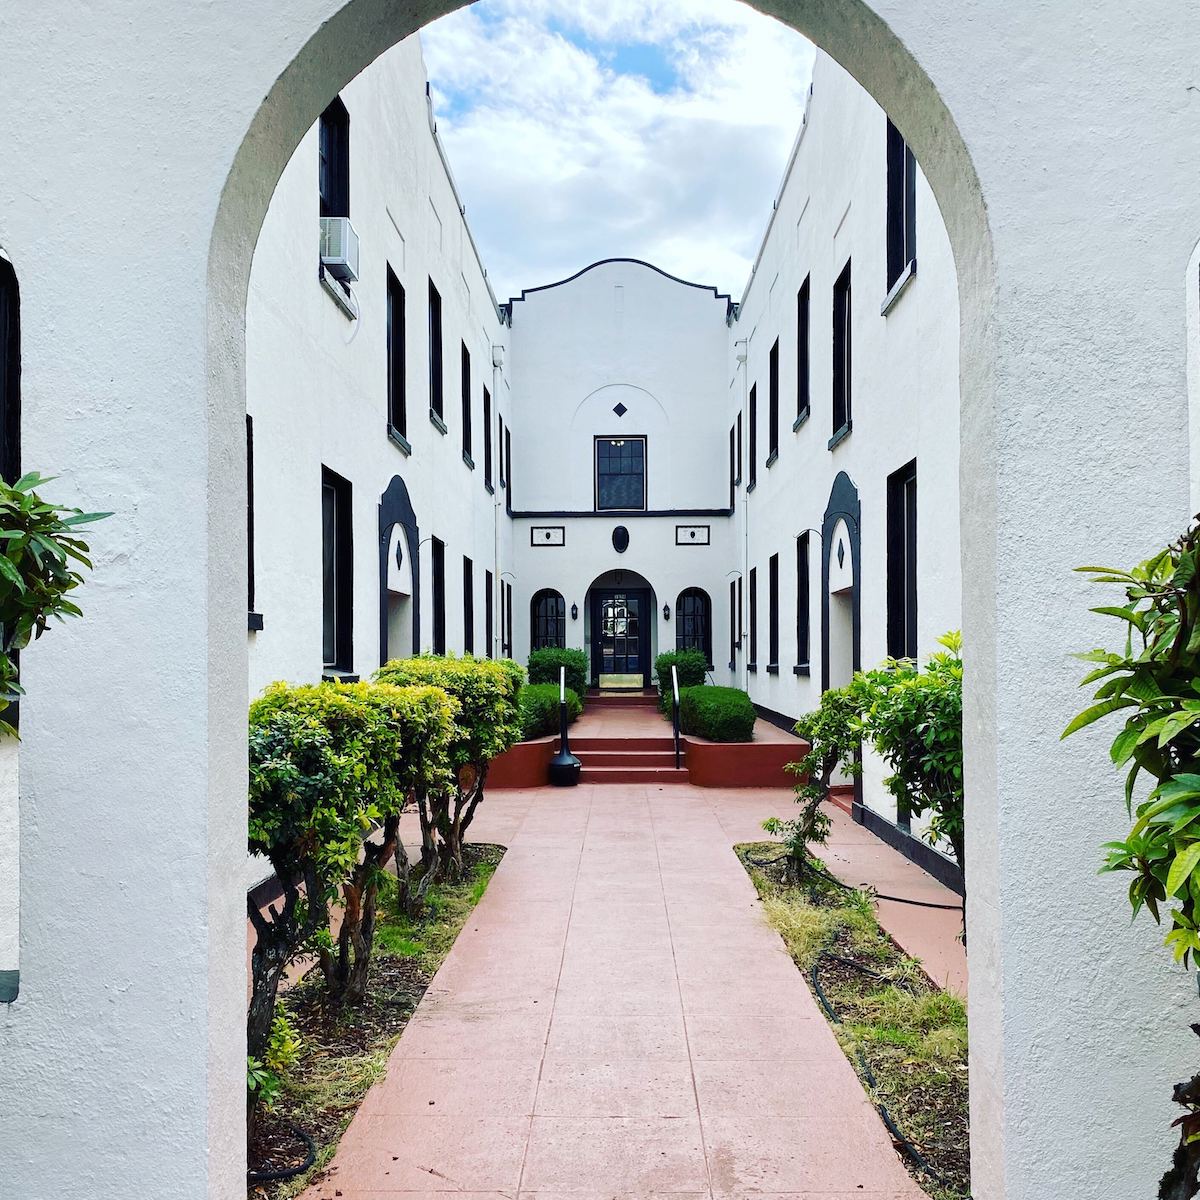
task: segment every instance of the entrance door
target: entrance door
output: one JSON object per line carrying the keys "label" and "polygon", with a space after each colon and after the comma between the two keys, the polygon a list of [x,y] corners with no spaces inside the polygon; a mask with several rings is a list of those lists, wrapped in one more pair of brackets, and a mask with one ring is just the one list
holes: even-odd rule
{"label": "entrance door", "polygon": [[592,662],[593,684],[602,688],[643,688],[649,684],[650,629],[646,622],[650,607],[649,592],[642,590],[600,590],[593,594],[592,634]]}

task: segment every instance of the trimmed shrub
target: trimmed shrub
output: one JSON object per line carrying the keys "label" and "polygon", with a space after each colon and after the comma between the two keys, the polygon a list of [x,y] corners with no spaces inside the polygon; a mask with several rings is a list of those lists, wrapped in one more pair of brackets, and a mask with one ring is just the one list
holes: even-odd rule
{"label": "trimmed shrub", "polygon": [[748,741],[753,739],[753,729],[757,714],[747,693],[737,688],[703,685],[681,689],[681,728],[683,733],[696,735],[713,741],[726,742]]}
{"label": "trimmed shrub", "polygon": [[586,693],[588,682],[588,662],[586,653],[580,649],[545,648],[531,651],[528,662],[528,676],[530,684],[553,684],[557,687],[560,681],[560,668],[566,666],[566,686],[582,700]]}
{"label": "trimmed shrub", "polygon": [[658,683],[660,711],[670,713],[672,688],[671,667],[676,667],[682,699],[682,689],[704,685],[707,678],[707,661],[704,652],[696,650],[675,650],[659,654],[655,660],[655,672]]}
{"label": "trimmed shrub", "polygon": [[[519,699],[524,741],[557,733],[559,729],[559,684],[542,683],[528,685],[522,689]],[[582,712],[582,703],[579,696],[568,687],[566,695],[569,722],[574,722]]]}

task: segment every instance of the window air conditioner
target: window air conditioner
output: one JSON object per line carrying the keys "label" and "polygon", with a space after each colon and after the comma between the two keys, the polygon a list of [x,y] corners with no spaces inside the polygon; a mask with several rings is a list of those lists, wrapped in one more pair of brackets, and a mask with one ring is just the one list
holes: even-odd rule
{"label": "window air conditioner", "polygon": [[322,265],[329,274],[344,283],[355,281],[359,278],[359,239],[348,217],[320,217],[320,257]]}

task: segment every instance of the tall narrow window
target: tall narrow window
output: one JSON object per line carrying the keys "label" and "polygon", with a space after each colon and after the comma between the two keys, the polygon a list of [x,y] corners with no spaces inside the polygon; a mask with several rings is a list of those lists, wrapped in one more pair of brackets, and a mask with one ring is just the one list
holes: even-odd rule
{"label": "tall narrow window", "polygon": [[21,440],[19,287],[13,266],[0,256],[0,478],[14,484],[21,475]]}
{"label": "tall narrow window", "polygon": [[851,265],[848,261],[833,287],[833,329],[832,333],[833,353],[832,435],[829,447],[851,430],[851,364]]}
{"label": "tall narrow window", "polygon": [[744,597],[743,578],[740,573],[737,578],[737,599],[736,606],[737,628],[737,640],[739,648],[743,646],[745,633],[743,621],[744,606],[743,608]]}
{"label": "tall narrow window", "polygon": [[806,278],[797,295],[797,425],[810,414],[810,335],[811,317],[810,278]]}
{"label": "tall narrow window", "polygon": [[531,649],[554,648],[565,648],[566,611],[564,597],[556,591],[549,589],[536,592],[531,601]]}
{"label": "tall narrow window", "polygon": [[441,296],[431,279],[428,285],[428,351],[429,373],[429,398],[431,418],[443,431],[445,430],[443,406],[444,400],[442,308]]}
{"label": "tall narrow window", "polygon": [[916,266],[916,165],[914,156],[895,126],[889,119],[887,125],[887,207],[886,226],[887,248],[887,289],[889,293],[910,265]]}
{"label": "tall narrow window", "polygon": [[729,586],[729,647],[730,651],[729,662],[730,669],[734,668],[738,647],[738,607],[736,585],[736,581],[731,580]]}
{"label": "tall narrow window", "polygon": [[493,438],[492,415],[492,401],[489,389],[484,386],[483,393],[484,462],[484,482],[488,489],[492,491],[493,481]]}
{"label": "tall narrow window", "polygon": [[340,97],[334,99],[319,118],[318,148],[320,217],[349,216],[349,114]]}
{"label": "tall narrow window", "polygon": [[780,391],[779,358],[779,340],[776,339],[769,353],[769,375],[768,380],[769,402],[769,451],[766,464],[769,468],[777,458],[779,447]]}
{"label": "tall narrow window", "polygon": [[507,505],[511,510],[513,503],[513,478],[511,428],[506,427],[504,433],[504,443],[503,450],[508,496]]}
{"label": "tall narrow window", "polygon": [[915,459],[887,478],[887,638],[888,654],[895,658],[915,658],[918,651],[917,626],[917,465]]}
{"label": "tall narrow window", "polygon": [[798,674],[808,674],[810,662],[810,599],[809,532],[805,531],[797,537],[796,552],[796,571],[797,575],[796,588],[796,665]]}
{"label": "tall narrow window", "polygon": [[405,291],[389,266],[387,270],[387,366],[388,420],[389,430],[403,439],[407,438],[406,394]]}
{"label": "tall narrow window", "polygon": [[749,651],[748,670],[757,671],[757,568],[752,568],[749,573]]}
{"label": "tall narrow window", "polygon": [[779,655],[779,555],[774,553],[769,560],[769,576],[768,580],[769,590],[769,649],[767,670],[772,673],[778,673]]}
{"label": "tall narrow window", "polygon": [[491,658],[494,653],[494,580],[493,573],[489,570],[485,570],[485,643],[484,652],[486,657]]}
{"label": "tall narrow window", "polygon": [[351,672],[353,657],[353,588],[352,491],[350,482],[327,468],[322,467],[322,602],[323,624],[323,666],[339,672]]}
{"label": "tall narrow window", "polygon": [[497,436],[499,459],[499,481],[501,488],[505,488],[507,477],[505,443],[506,437],[506,430],[502,415],[498,415],[498,429]]}
{"label": "tall narrow window", "polygon": [[464,460],[473,470],[472,443],[473,439],[472,420],[471,376],[471,359],[469,351],[464,341],[461,346],[461,405],[462,427],[462,451]]}
{"label": "tall narrow window", "polygon": [[748,491],[756,486],[757,470],[757,388],[755,384],[750,388],[749,397],[749,438]]}
{"label": "tall narrow window", "polygon": [[735,427],[731,425],[729,433],[729,447],[728,451],[729,465],[728,481],[729,485],[729,508],[733,508],[735,503],[736,483],[735,438]]}
{"label": "tall narrow window", "polygon": [[470,654],[474,652],[474,599],[473,566],[472,560],[468,557],[463,558],[463,610],[464,630],[463,645],[464,653]]}
{"label": "tall narrow window", "polygon": [[446,648],[445,544],[434,536],[431,540],[432,592],[433,607],[432,628],[432,650],[434,654],[445,655]]}
{"label": "tall narrow window", "polygon": [[743,415],[740,411],[737,416],[736,429],[736,477],[735,482],[740,485],[743,477]]}
{"label": "tall narrow window", "polygon": [[512,584],[505,582],[503,586],[502,627],[504,631],[503,642],[503,653],[505,658],[512,658],[513,652],[513,593]]}
{"label": "tall narrow window", "polygon": [[597,437],[595,441],[595,505],[597,511],[615,511],[642,510],[646,508],[646,439],[642,437],[615,438]]}
{"label": "tall narrow window", "polygon": [[[246,414],[246,458],[247,494],[247,609],[252,621],[255,614],[255,520],[254,497],[254,449],[253,416]],[[252,623],[251,628],[260,627],[256,626]]]}
{"label": "tall narrow window", "polygon": [[712,668],[711,602],[708,593],[698,588],[689,588],[678,594],[675,613],[676,625],[676,650],[696,650],[705,654],[705,662]]}

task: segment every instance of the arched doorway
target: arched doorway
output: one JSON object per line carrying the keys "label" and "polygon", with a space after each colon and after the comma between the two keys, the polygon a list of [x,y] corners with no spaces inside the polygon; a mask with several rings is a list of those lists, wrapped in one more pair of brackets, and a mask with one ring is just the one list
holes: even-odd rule
{"label": "arched doorway", "polygon": [[822,526],[822,690],[844,686],[861,666],[861,606],[859,580],[861,568],[861,506],[857,490],[847,474],[843,471],[835,479]]}
{"label": "arched doorway", "polygon": [[407,487],[401,476],[394,476],[379,502],[380,589],[380,665],[390,659],[420,653],[420,592],[419,529]]}
{"label": "arched doorway", "polygon": [[658,621],[654,588],[643,575],[631,570],[610,570],[597,577],[587,590],[585,602],[585,638],[588,649],[592,686],[609,691],[636,690],[650,686],[654,660],[658,645]]}

